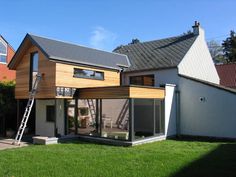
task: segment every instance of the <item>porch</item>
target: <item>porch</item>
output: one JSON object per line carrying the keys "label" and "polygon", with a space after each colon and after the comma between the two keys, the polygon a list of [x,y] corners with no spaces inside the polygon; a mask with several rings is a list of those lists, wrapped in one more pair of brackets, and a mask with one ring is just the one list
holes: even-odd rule
{"label": "porch", "polygon": [[[76,89],[73,98],[60,99],[52,100],[47,100],[48,103],[56,105],[55,112],[55,121],[51,122],[51,137],[55,131],[54,136],[58,136],[63,138],[76,136],[91,141],[101,141],[106,143],[119,144],[133,144],[147,140],[155,141],[154,140],[165,136],[165,124],[164,107],[165,89],[163,88],[128,86],[116,86],[112,87],[108,87],[88,88]],[[41,122],[39,119],[37,122],[37,105],[36,107],[36,134],[40,134],[39,130],[37,133],[37,124]],[[45,134],[49,130],[45,130],[46,126],[41,130],[43,136],[50,136]],[[63,114],[60,110],[64,110],[64,121],[59,115]],[[57,103],[61,101],[61,106]],[[46,100],[38,100],[42,102]]]}

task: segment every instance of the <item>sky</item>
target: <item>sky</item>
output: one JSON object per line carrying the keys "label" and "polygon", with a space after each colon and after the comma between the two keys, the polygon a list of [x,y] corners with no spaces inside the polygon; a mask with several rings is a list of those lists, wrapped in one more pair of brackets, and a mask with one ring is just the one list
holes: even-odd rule
{"label": "sky", "polygon": [[230,0],[175,0],[19,0],[0,0],[1,12],[2,17],[0,21],[0,34],[12,45],[14,49],[18,48],[24,37],[28,33],[78,44],[94,48],[110,51],[122,44],[128,44],[133,39],[138,38],[141,42],[159,39],[179,35],[192,29],[192,26],[196,20],[200,22],[201,26],[205,30],[206,40],[215,40],[220,42],[228,36],[230,30],[236,30],[236,0]]}

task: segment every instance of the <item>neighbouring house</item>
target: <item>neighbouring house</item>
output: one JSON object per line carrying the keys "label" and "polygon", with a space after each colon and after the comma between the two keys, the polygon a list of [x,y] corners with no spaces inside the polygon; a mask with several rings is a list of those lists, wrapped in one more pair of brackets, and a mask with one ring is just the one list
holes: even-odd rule
{"label": "neighbouring house", "polygon": [[236,104],[236,92],[219,85],[219,78],[205,41],[204,32],[199,23],[195,23],[192,33],[164,39],[147,42],[138,42],[116,48],[113,53],[102,51],[43,37],[27,34],[10,63],[9,68],[16,71],[16,85],[15,94],[18,104],[18,123],[24,111],[24,105],[32,86],[36,73],[41,73],[42,77],[36,96],[36,103],[30,118],[31,132],[36,135],[66,137],[75,135],[89,140],[130,145],[165,139],[172,136],[183,135],[204,136],[230,138],[236,138],[236,131],[234,126],[236,122],[236,110],[231,106]]}
{"label": "neighbouring house", "polygon": [[0,35],[0,81],[10,81],[15,80],[15,71],[11,70],[9,70],[7,66],[8,64],[11,60],[15,52],[13,48],[3,37],[3,36]]}
{"label": "neighbouring house", "polygon": [[220,78],[220,85],[221,85],[231,88],[236,89],[236,63],[231,63],[227,64],[219,64],[215,65],[219,76]]}

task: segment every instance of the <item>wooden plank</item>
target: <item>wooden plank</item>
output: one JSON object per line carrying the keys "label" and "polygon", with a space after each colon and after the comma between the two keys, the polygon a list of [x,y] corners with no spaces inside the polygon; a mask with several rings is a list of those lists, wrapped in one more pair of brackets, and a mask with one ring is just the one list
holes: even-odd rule
{"label": "wooden plank", "polygon": [[89,88],[79,89],[79,99],[87,99],[98,98],[96,99],[105,98],[111,98],[115,99],[128,98],[129,96],[129,87],[102,87],[100,88]]}
{"label": "wooden plank", "polygon": [[140,87],[130,87],[130,98],[147,98],[164,99],[165,97],[165,90],[160,88],[150,88],[146,87],[148,88]]}
{"label": "wooden plank", "polygon": [[115,87],[111,87],[91,88],[85,88],[79,89],[79,99],[88,99],[97,98],[110,99],[114,98],[114,99],[133,98],[137,98],[164,99],[165,97],[165,90],[160,88],[139,87],[135,87],[131,86],[132,87],[124,86],[119,86]]}

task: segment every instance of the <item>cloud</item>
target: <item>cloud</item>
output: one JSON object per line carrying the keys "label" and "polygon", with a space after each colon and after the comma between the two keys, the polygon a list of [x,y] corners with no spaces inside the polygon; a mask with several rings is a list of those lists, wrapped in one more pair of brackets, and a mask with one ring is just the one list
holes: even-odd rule
{"label": "cloud", "polygon": [[96,26],[98,27],[95,27],[90,38],[90,43],[91,47],[104,50],[112,50],[114,47],[114,43],[117,37],[118,36],[114,33],[100,26]]}

